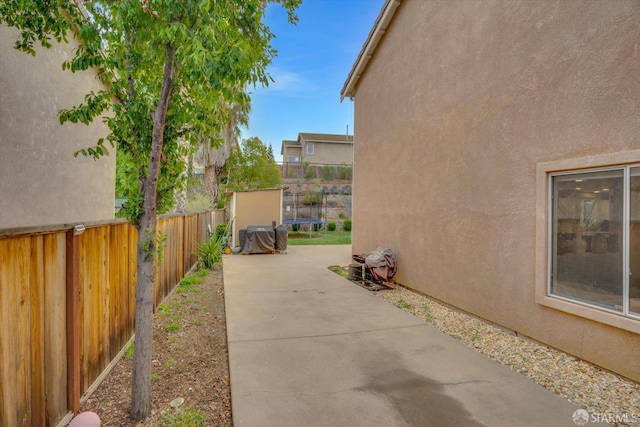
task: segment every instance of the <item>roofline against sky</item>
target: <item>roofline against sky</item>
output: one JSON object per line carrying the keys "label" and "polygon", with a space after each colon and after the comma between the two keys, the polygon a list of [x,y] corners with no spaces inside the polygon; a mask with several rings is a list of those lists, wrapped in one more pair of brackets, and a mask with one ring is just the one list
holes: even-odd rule
{"label": "roofline against sky", "polygon": [[341,91],[340,101],[342,102],[345,97],[353,98],[355,94],[355,88],[358,81],[365,71],[369,61],[371,58],[381,39],[385,33],[394,15],[402,0],[386,0],[360,52],[355,62],[350,71]]}
{"label": "roofline against sky", "polygon": [[[314,134],[302,132],[298,134],[298,140],[282,140],[281,149],[280,155],[284,155],[284,151],[285,147],[291,147],[302,148],[301,139],[303,139],[309,142],[329,143],[334,144],[348,144],[353,145],[353,135],[327,134]],[[322,139],[322,136],[328,137],[332,136],[340,138],[346,138],[345,140],[329,139]],[[318,138],[314,138],[313,136],[319,136]]]}

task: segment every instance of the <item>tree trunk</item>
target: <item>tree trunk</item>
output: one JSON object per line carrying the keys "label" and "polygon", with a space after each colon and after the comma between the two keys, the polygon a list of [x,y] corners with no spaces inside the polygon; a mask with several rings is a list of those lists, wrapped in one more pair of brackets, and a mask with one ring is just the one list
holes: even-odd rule
{"label": "tree trunk", "polygon": [[185,214],[186,210],[187,191],[184,187],[180,186],[174,192],[174,202],[175,202],[173,210],[173,214]]}
{"label": "tree trunk", "polygon": [[220,185],[220,181],[223,168],[222,166],[215,166],[215,182],[214,180],[215,187],[215,191],[214,195],[215,197],[213,207],[213,209],[216,209],[219,201],[220,193],[219,195]]}
{"label": "tree trunk", "polygon": [[143,211],[139,218],[138,225],[137,269],[135,327],[131,411],[131,419],[140,420],[146,418],[151,412],[151,382],[152,326],[154,302],[157,204],[157,190],[161,159],[164,131],[173,78],[173,63],[176,49],[169,43],[165,47],[165,63],[163,80],[161,92],[156,111],[152,114],[154,122],[151,151],[147,176],[141,176],[143,199]]}
{"label": "tree trunk", "polygon": [[212,209],[216,209],[218,202],[219,198],[219,194],[220,180],[223,167],[214,165],[206,165],[205,167],[204,182],[205,188],[211,204]]}

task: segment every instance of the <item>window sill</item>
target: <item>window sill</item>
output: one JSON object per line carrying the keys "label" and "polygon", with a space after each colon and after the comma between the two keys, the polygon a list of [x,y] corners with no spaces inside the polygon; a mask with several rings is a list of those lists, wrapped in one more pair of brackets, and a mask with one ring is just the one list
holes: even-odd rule
{"label": "window sill", "polygon": [[640,320],[613,313],[566,300],[550,296],[544,296],[536,298],[536,302],[541,305],[587,319],[614,327],[634,333],[640,334]]}

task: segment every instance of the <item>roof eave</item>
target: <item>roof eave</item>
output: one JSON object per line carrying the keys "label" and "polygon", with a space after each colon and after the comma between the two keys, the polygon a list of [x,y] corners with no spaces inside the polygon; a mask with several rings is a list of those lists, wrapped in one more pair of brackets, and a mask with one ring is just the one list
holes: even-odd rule
{"label": "roof eave", "polygon": [[369,62],[373,55],[375,50],[386,31],[394,15],[402,0],[386,0],[358,56],[350,71],[341,91],[340,101],[342,102],[345,97],[353,98],[355,95],[355,88],[360,78],[364,73]]}

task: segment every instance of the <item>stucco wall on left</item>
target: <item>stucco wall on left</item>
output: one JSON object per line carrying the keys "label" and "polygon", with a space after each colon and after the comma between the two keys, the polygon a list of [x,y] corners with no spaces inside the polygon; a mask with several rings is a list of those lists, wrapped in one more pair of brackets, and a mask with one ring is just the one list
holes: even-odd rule
{"label": "stucco wall on left", "polygon": [[86,94],[103,88],[93,70],[73,73],[61,70],[63,60],[70,59],[77,43],[71,36],[69,44],[54,44],[51,49],[37,48],[35,57],[12,48],[19,32],[0,23],[0,228],[22,227],[110,219],[114,217],[115,170],[115,149],[110,149],[110,155],[95,161],[80,155],[74,159],[74,151],[94,145],[98,139],[108,134],[108,127],[99,119],[90,125],[68,123],[60,126],[58,111],[81,103]]}

